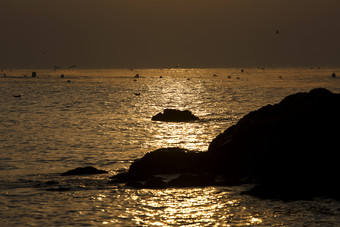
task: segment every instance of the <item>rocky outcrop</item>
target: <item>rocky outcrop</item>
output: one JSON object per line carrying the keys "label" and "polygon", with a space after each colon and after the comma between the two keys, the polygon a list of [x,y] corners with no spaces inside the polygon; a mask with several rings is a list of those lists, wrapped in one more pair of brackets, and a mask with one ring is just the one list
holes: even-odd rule
{"label": "rocky outcrop", "polygon": [[146,154],[145,156],[131,164],[128,172],[119,174],[113,177],[112,183],[127,183],[127,185],[135,187],[141,187],[156,188],[170,186],[177,187],[176,181],[172,181],[182,175],[180,174],[185,174],[197,177],[199,175],[207,174],[212,168],[206,160],[210,160],[208,152],[199,152],[178,148],[163,148]]}
{"label": "rocky outcrop", "polygon": [[[338,181],[339,168],[338,164],[340,116],[340,94],[335,94],[325,89],[319,88],[306,93],[298,93],[286,97],[278,104],[265,106],[246,115],[237,123],[215,138],[211,143],[207,152],[192,152],[180,149],[161,149],[147,154],[141,159],[134,162],[127,173],[120,174],[114,177],[114,182],[129,182],[131,186],[146,187],[150,186],[169,187],[220,185],[234,185],[246,183],[254,183],[259,185],[247,193],[249,194],[267,198],[295,199],[308,198],[316,196],[339,197],[338,192],[340,188]],[[156,175],[163,174],[179,174],[174,178],[169,180]]]}
{"label": "rocky outcrop", "polygon": [[177,122],[185,122],[199,120],[199,118],[192,114],[190,111],[186,110],[183,111],[174,109],[166,109],[165,108],[164,113],[159,113],[151,118],[154,121],[158,121]]}
{"label": "rocky outcrop", "polygon": [[108,173],[108,171],[102,170],[100,170],[96,168],[91,166],[86,166],[88,167],[79,167],[75,169],[67,171],[61,174],[61,176],[79,175],[92,174],[104,174]]}
{"label": "rocky outcrop", "polygon": [[252,190],[250,194],[272,197],[298,198],[318,196],[334,194],[334,188],[340,189],[339,185],[336,181],[339,170],[338,164],[340,116],[340,95],[332,93],[325,89],[315,89],[307,93],[298,93],[287,97],[277,104],[263,107],[246,115],[235,125],[229,128],[211,142],[208,152],[212,154],[217,171],[223,174],[226,179],[245,178],[260,183],[256,190]]}

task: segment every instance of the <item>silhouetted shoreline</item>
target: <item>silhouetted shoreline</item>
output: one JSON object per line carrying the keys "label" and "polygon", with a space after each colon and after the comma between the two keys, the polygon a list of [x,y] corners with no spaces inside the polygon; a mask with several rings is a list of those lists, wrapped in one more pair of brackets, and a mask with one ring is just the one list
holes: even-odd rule
{"label": "silhouetted shoreline", "polygon": [[[127,172],[118,174],[112,177],[111,183],[124,183],[128,186],[139,188],[195,187],[219,185],[226,185],[230,186],[250,183],[259,185],[248,192],[248,194],[264,198],[277,198],[286,200],[305,199],[316,197],[330,197],[339,199],[338,192],[340,188],[336,180],[338,175],[336,146],[337,147],[340,110],[339,106],[340,96],[322,88],[318,88],[306,93],[297,93],[286,97],[278,104],[265,106],[246,115],[234,125],[218,136],[212,141],[207,152],[196,152],[178,148],[164,148],[149,153],[134,162]],[[179,174],[174,179],[168,180],[161,176],[171,174]]]}

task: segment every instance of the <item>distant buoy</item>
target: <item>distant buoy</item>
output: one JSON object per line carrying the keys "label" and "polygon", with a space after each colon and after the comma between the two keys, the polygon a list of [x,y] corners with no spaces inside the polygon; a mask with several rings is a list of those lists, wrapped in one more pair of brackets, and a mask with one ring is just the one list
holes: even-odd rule
{"label": "distant buoy", "polygon": [[161,75],[159,78],[163,78]]}
{"label": "distant buoy", "polygon": [[336,75],[333,71],[332,76],[333,79],[334,77],[335,79]]}
{"label": "distant buoy", "polygon": [[242,74],[244,71],[244,69],[241,69]]}
{"label": "distant buoy", "polygon": [[140,78],[140,75],[138,74],[136,74],[134,78]]}
{"label": "distant buoy", "polygon": [[62,75],[59,77],[64,78],[65,77],[64,74],[60,74]]}
{"label": "distant buoy", "polygon": [[32,76],[34,79],[37,75],[36,72],[32,72]]}

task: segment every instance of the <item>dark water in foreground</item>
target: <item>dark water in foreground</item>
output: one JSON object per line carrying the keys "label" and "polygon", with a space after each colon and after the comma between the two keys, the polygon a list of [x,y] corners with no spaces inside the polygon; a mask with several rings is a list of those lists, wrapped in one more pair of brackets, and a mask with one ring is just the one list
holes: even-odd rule
{"label": "dark water in foreground", "polygon": [[[106,185],[108,178],[119,170],[127,168],[134,159],[139,158],[147,152],[164,147],[179,147],[205,151],[212,139],[247,113],[264,105],[276,103],[289,94],[306,91],[316,87],[325,87],[334,92],[340,93],[340,77],[331,78],[332,71],[340,75],[340,69],[268,69],[264,70],[248,69],[243,73],[238,69],[148,69],[143,70],[109,70],[37,71],[38,78],[30,78],[31,70],[6,71],[7,78],[0,77],[0,226],[98,226],[103,225],[126,226],[146,225],[175,226],[244,226],[248,225],[271,226],[340,226],[340,202],[319,198],[312,201],[299,201],[286,203],[281,201],[262,200],[248,196],[238,194],[251,186],[194,188],[153,190],[136,190],[117,185]],[[166,108],[189,109],[202,120],[194,123],[167,123],[151,121],[151,117]],[[61,177],[59,173],[78,167],[89,165],[110,171],[109,175]],[[135,73],[140,73],[141,78],[134,80]],[[65,74],[65,78],[60,78],[61,73]],[[61,192],[54,189],[66,189]]]}

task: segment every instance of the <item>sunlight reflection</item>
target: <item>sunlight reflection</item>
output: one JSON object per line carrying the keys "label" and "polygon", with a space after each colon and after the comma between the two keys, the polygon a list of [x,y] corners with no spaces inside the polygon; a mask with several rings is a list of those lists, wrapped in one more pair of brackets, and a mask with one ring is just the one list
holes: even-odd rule
{"label": "sunlight reflection", "polygon": [[200,127],[199,123],[155,123],[152,129],[154,137],[153,146],[160,147],[178,147],[193,150],[207,150],[208,144],[205,143],[203,127]]}
{"label": "sunlight reflection", "polygon": [[[176,189],[154,190],[140,190],[135,194],[140,198],[136,200],[137,204],[134,209],[127,210],[127,212],[133,216],[137,225],[151,225],[149,226],[157,225],[187,225],[191,226],[212,225],[222,217],[226,218],[230,218],[230,215],[220,215],[222,210],[224,212],[228,211],[228,207],[234,205],[238,202],[234,200],[229,203],[222,203],[222,198],[228,197],[228,191],[221,191],[215,188],[200,188],[196,189]],[[254,223],[259,221],[258,220],[252,219]]]}
{"label": "sunlight reflection", "polygon": [[[263,224],[266,216],[262,216],[257,212],[252,211],[252,207],[250,207],[246,204],[231,190],[227,187],[207,187],[205,188],[178,188],[154,190],[150,189],[119,189],[111,194],[111,196],[99,194],[91,201],[95,202],[95,209],[97,212],[97,220],[104,225],[119,225],[123,223],[129,222],[130,226],[214,226],[218,223],[224,226],[246,226],[259,225]],[[120,190],[124,190],[123,195]]]}
{"label": "sunlight reflection", "polygon": [[253,224],[258,224],[262,223],[262,219],[254,217],[253,216],[250,220],[250,223]]}
{"label": "sunlight reflection", "polygon": [[[196,107],[201,106],[203,98],[201,96],[205,94],[205,88],[201,81],[189,81],[185,78],[179,78],[162,80],[157,86],[158,88],[157,97],[159,105],[158,106],[158,111],[162,112],[163,110],[168,108],[172,109],[189,110],[196,116],[200,117],[205,114],[200,112],[203,110]],[[195,150],[206,150],[208,146],[207,142],[206,134],[202,126],[202,122],[188,122],[184,123],[182,122],[178,123],[174,122],[153,122],[151,132],[154,138],[150,143],[153,143],[153,147],[178,147]]]}

